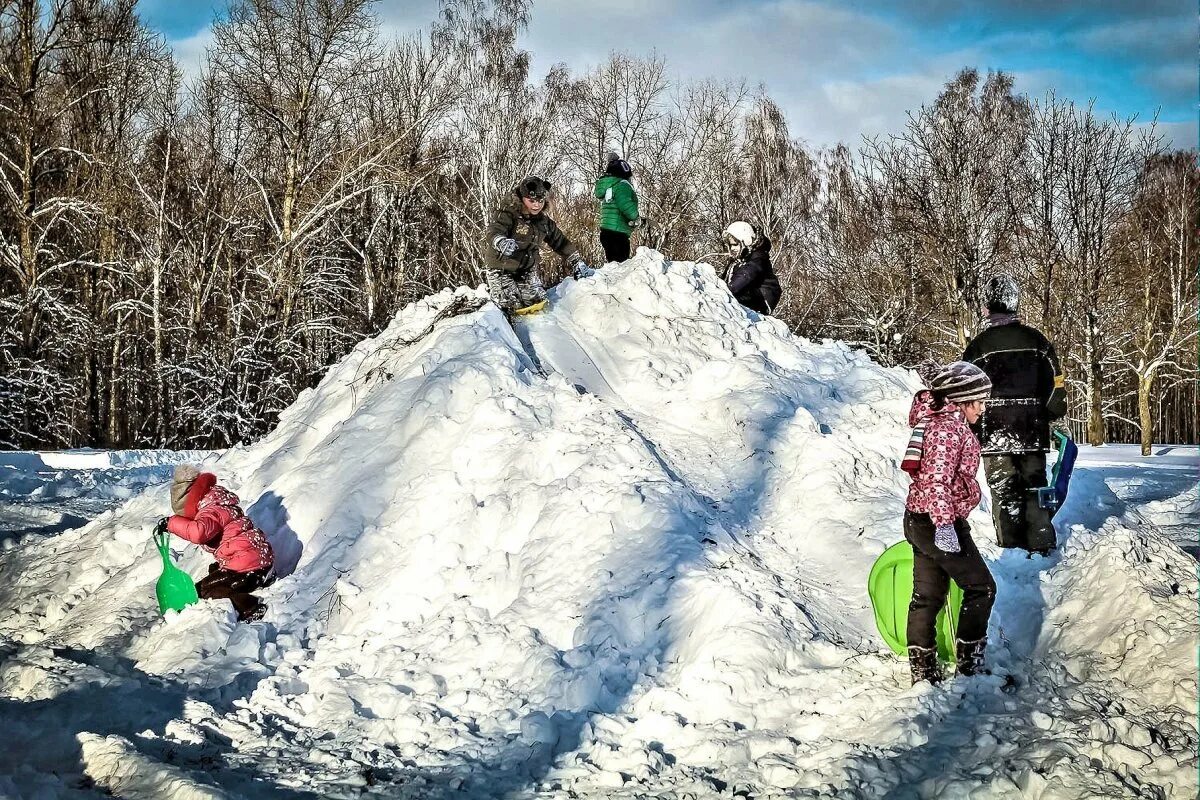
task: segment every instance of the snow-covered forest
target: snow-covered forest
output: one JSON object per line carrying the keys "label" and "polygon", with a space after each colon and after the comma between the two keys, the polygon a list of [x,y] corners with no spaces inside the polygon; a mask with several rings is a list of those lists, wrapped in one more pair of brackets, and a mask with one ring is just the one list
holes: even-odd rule
{"label": "snow-covered forest", "polygon": [[399,40],[382,35],[369,0],[235,0],[221,11],[204,68],[185,78],[163,38],[140,23],[136,0],[5,0],[0,3],[0,422],[0,446],[220,447],[259,436],[274,427],[279,413],[363,337],[379,332],[403,305],[444,287],[478,283],[482,227],[497,200],[520,178],[536,171],[556,183],[553,214],[593,263],[599,259],[590,186],[604,152],[615,147],[632,162],[649,227],[634,238],[677,259],[698,259],[719,249],[718,234],[731,219],[748,217],[770,233],[785,292],[778,316],[797,334],[846,340],[887,366],[955,356],[978,325],[980,277],[1000,268],[1018,274],[1026,289],[1025,316],[1054,339],[1066,370],[1075,432],[1090,441],[1197,442],[1196,349],[1196,206],[1200,177],[1193,152],[1167,152],[1147,120],[1113,119],[1054,96],[1027,97],[1010,76],[964,69],[892,134],[817,151],[792,137],[779,106],[756,85],[680,79],[659,58],[617,54],[585,73],[532,74],[521,36],[536,8],[527,0],[444,0],[441,18]]}

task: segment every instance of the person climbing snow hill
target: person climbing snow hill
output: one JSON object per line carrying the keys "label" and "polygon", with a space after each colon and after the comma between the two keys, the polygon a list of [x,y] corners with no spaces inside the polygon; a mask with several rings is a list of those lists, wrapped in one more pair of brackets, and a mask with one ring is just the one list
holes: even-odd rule
{"label": "person climbing snow hill", "polygon": [[981,369],[966,362],[955,362],[938,370],[929,382],[930,389],[916,393],[908,420],[914,429],[902,466],[912,477],[903,521],[904,535],[913,547],[913,593],[907,621],[907,643],[913,685],[923,680],[938,684],[943,678],[936,646],[936,619],[947,598],[951,578],[964,592],[955,644],[958,674],[969,676],[982,672],[988,623],[997,587],[971,536],[967,515],[979,503],[981,494],[976,477],[980,461],[980,446],[969,426],[979,419],[991,390],[991,381]]}
{"label": "person climbing snow hill", "polygon": [[740,304],[762,314],[770,314],[777,305],[781,296],[781,287],[771,265],[770,254],[771,242],[761,231],[745,221],[735,221],[726,228],[723,237],[729,256],[724,278],[731,292]]}
{"label": "person climbing snow hill", "polygon": [[594,195],[601,203],[599,215],[600,241],[605,254],[605,262],[624,262],[630,257],[631,249],[630,238],[632,230],[644,224],[639,213],[638,196],[631,182],[633,171],[629,163],[613,152],[606,154],[605,172],[595,183]]}
{"label": "person climbing snow hill", "polygon": [[579,275],[588,268],[577,249],[544,211],[552,185],[540,177],[532,176],[522,181],[497,211],[485,234],[485,276],[492,301],[507,312],[514,312],[545,301],[546,295],[539,273],[540,249],[543,243],[547,244],[568,262]]}
{"label": "person climbing snow hill", "polygon": [[245,515],[235,494],[218,484],[216,476],[184,463],[175,469],[170,492],[173,515],[166,520],[166,528],[170,533],[202,547],[216,558],[208,574],[195,585],[200,599],[230,599],[241,621],[250,621],[262,618],[266,606],[253,592],[270,584],[274,553],[266,537]]}

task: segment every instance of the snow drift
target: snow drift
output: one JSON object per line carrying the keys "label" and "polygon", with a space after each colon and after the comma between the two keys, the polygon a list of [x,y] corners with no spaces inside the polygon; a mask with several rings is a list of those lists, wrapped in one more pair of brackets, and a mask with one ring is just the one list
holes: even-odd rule
{"label": "snow drift", "polygon": [[[208,461],[273,541],[284,577],[263,594],[271,607],[263,624],[236,625],[227,602],[206,602],[160,620],[153,600],[158,565],[148,530],[169,507],[165,486],[153,488],[79,529],[15,547],[0,558],[0,722],[18,743],[0,756],[0,791],[23,796],[227,797],[654,796],[784,796],[1163,797],[1196,792],[1196,578],[1188,557],[1155,529],[1111,519],[1100,533],[1077,527],[1052,561],[997,553],[985,509],[970,520],[1000,583],[991,659],[1017,686],[997,676],[954,681],[946,689],[908,689],[906,666],[885,651],[874,631],[864,584],[872,560],[897,538],[907,480],[897,465],[914,377],[876,365],[839,342],[809,342],[737,305],[707,265],[671,261],[643,249],[633,260],[555,289],[550,311],[513,326],[475,290],[446,291],[405,309],[382,334],[361,344],[283,414],[273,434]],[[177,541],[183,569],[201,575],[207,557]]]}

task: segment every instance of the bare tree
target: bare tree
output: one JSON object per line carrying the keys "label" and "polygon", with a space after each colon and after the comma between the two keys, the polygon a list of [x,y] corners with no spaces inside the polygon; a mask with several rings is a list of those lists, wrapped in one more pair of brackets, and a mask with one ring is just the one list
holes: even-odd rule
{"label": "bare tree", "polygon": [[641,192],[646,213],[654,225],[646,237],[651,247],[697,256],[709,251],[718,240],[723,221],[728,217],[727,200],[736,177],[728,168],[738,152],[740,141],[739,122],[749,93],[744,85],[706,81],[686,85],[672,93],[667,111],[649,133],[641,171]]}
{"label": "bare tree", "polygon": [[476,265],[482,262],[480,235],[500,199],[525,176],[537,173],[553,176],[559,163],[557,137],[562,101],[570,95],[565,73],[556,69],[547,78],[540,90],[529,84],[529,54],[516,46],[516,38],[528,23],[530,0],[444,0],[442,24],[434,31],[441,46],[451,48],[459,68],[462,97],[446,128],[446,146],[453,151],[455,181],[445,185],[435,198],[448,210],[447,222],[455,227],[455,237],[466,259]]}
{"label": "bare tree", "polygon": [[1087,439],[1093,446],[1105,443],[1106,364],[1118,353],[1109,334],[1117,319],[1113,276],[1116,263],[1113,232],[1130,207],[1140,167],[1159,144],[1153,131],[1139,137],[1131,119],[1106,121],[1098,119],[1090,106],[1084,109],[1073,109],[1067,123],[1066,150],[1064,164],[1064,212],[1069,221],[1070,241],[1066,249],[1072,266],[1074,315],[1082,320],[1083,338],[1074,360],[1080,365],[1087,412]]}
{"label": "bare tree", "polygon": [[1012,77],[1004,73],[991,73],[981,86],[977,71],[967,68],[952,80],[933,104],[911,114],[903,133],[868,142],[868,156],[890,182],[900,232],[907,237],[915,253],[936,276],[943,303],[953,310],[951,334],[961,349],[978,327],[981,277],[1010,263],[1016,224],[1013,195],[1022,188],[1011,167],[1023,160],[1031,112],[1027,99],[1013,94]]}
{"label": "bare tree", "polygon": [[1181,152],[1152,157],[1142,170],[1132,212],[1117,233],[1124,251],[1125,274],[1119,283],[1125,301],[1123,318],[1130,326],[1121,361],[1137,382],[1137,404],[1142,456],[1150,454],[1155,432],[1152,404],[1156,381],[1163,372],[1173,372],[1194,379],[1195,374],[1184,359],[1186,353],[1195,349],[1198,313],[1196,264],[1197,246],[1196,222],[1200,195],[1200,175],[1194,154]]}

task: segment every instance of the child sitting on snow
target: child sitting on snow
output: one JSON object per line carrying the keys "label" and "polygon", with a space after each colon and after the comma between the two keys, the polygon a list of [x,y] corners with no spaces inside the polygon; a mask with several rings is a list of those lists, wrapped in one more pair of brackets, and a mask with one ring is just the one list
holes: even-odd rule
{"label": "child sitting on snow", "polygon": [[903,522],[905,538],[913,545],[913,593],[908,615],[907,642],[913,684],[925,679],[936,684],[943,678],[936,648],[935,620],[947,597],[951,577],[961,586],[963,599],[956,637],[956,658],[959,675],[973,675],[982,671],[988,623],[995,594],[996,585],[972,538],[966,518],[980,500],[980,489],[976,477],[980,462],[980,443],[969,427],[982,414],[991,390],[991,380],[978,366],[960,361],[938,369],[929,381],[930,389],[917,392],[908,419],[914,430],[901,467],[912,475]]}
{"label": "child sitting on snow", "polygon": [[166,527],[168,531],[190,542],[198,544],[216,557],[208,575],[196,584],[198,596],[203,599],[228,598],[237,612],[239,621],[250,621],[262,618],[267,606],[252,592],[269,584],[274,555],[266,536],[255,527],[239,506],[237,496],[218,484],[215,474],[201,471],[196,467],[184,464],[176,467],[170,492],[173,515],[167,519]]}

